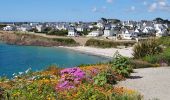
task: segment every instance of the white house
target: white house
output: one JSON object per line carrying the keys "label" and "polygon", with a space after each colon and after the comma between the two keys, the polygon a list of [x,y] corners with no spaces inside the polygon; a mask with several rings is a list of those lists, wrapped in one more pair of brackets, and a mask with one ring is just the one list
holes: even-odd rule
{"label": "white house", "polygon": [[78,36],[78,35],[77,31],[73,28],[70,28],[68,31],[68,35],[66,36],[74,36],[72,37],[77,36]]}
{"label": "white house", "polygon": [[22,26],[17,28],[17,30],[25,32],[31,30],[32,28],[28,25],[24,25]]}
{"label": "white house", "polygon": [[130,40],[137,37],[137,35],[134,30],[129,30],[125,29],[127,30],[122,31],[122,39]]}
{"label": "white house", "polygon": [[85,28],[82,24],[81,26],[77,26],[76,29],[78,32],[82,32],[86,29]]}
{"label": "white house", "polygon": [[166,26],[165,26],[161,24],[156,24],[154,25],[156,32],[156,36],[159,37],[166,36],[168,34]]}
{"label": "white house", "polygon": [[58,24],[57,26],[56,24],[56,29],[61,30],[67,30],[67,26],[64,24]]}
{"label": "white house", "polygon": [[99,28],[103,28],[104,26],[104,24],[100,22],[98,22],[96,26]]}
{"label": "white house", "polygon": [[131,40],[132,39],[132,35],[130,34],[128,30],[127,30],[122,34],[122,38],[125,39],[130,39]]}
{"label": "white house", "polygon": [[142,31],[141,30],[136,28],[134,32],[134,34],[138,35],[142,34]]}
{"label": "white house", "polygon": [[143,27],[145,28],[141,31],[144,33],[148,34],[153,32],[154,30],[154,28],[152,27]]}
{"label": "white house", "polygon": [[88,28],[92,29],[94,26],[92,25],[88,25]]}
{"label": "white house", "polygon": [[36,30],[37,28],[38,32],[42,32],[43,28],[44,29],[43,25],[36,25]]}
{"label": "white house", "polygon": [[113,36],[114,32],[113,28],[110,27],[112,26],[107,25],[106,27],[105,25],[104,34],[103,36],[106,37]]}
{"label": "white house", "polygon": [[114,34],[114,30],[109,29],[111,30],[109,30],[105,29],[104,31],[104,35],[102,36],[107,37],[115,35]]}
{"label": "white house", "polygon": [[13,29],[13,27],[8,25],[9,26],[3,27],[4,32],[5,31],[12,31]]}
{"label": "white house", "polygon": [[103,32],[98,30],[99,31],[94,31],[90,32],[87,36],[90,37],[97,37],[103,35]]}

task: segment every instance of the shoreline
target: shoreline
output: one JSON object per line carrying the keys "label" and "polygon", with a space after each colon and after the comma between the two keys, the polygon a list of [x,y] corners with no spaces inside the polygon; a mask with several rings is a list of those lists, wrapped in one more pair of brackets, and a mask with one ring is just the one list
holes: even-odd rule
{"label": "shoreline", "polygon": [[[130,58],[133,57],[132,54],[133,50],[132,52],[132,47],[120,49],[116,48],[98,48],[94,47],[82,46],[71,46],[73,47],[69,46],[37,46],[39,47],[48,47],[61,48],[65,49],[70,50],[84,54],[88,54],[89,55],[101,57],[105,58],[112,59],[116,51],[120,52],[118,53],[121,54],[123,56]],[[25,46],[35,46],[37,45],[26,45],[10,44],[3,42],[5,41],[0,41],[0,43],[4,43],[10,45]]]}
{"label": "shoreline", "polygon": [[132,56],[133,58],[132,52],[133,54],[132,47],[122,49],[114,48],[104,48],[106,49],[100,48],[91,47],[83,46],[69,47],[67,46],[59,46],[59,48],[63,48],[71,50],[76,51],[83,53],[90,54],[91,55],[103,57],[107,58],[111,58],[109,59],[113,58],[114,55],[117,50],[119,53],[120,54],[123,56],[131,58]]}
{"label": "shoreline", "polygon": [[[129,57],[129,58],[133,57],[132,53],[133,53],[132,47],[124,48],[121,49],[117,48],[100,48],[85,46],[79,46],[76,41],[75,43],[71,41],[71,43],[68,42],[71,40],[65,41],[63,42],[59,41],[49,38],[44,37],[31,34],[16,34],[13,32],[10,33],[6,32],[1,32],[0,30],[0,41],[2,41],[6,43],[7,44],[11,45],[28,46],[35,46],[52,47],[58,47],[67,49],[77,51],[79,52],[88,54],[102,57],[107,58],[113,58],[114,54],[118,51],[122,56]],[[74,39],[73,41],[75,41]]]}

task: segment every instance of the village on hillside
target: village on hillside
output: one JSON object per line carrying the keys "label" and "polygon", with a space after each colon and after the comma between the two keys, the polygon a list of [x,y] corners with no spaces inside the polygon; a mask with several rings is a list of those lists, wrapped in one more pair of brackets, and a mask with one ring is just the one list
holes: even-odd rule
{"label": "village on hillside", "polygon": [[103,37],[107,39],[126,39],[128,40],[137,39],[141,37],[149,37],[154,36],[159,37],[166,36],[170,35],[170,21],[161,19],[162,18],[157,18],[152,21],[142,20],[138,22],[136,21],[121,21],[117,19],[110,19],[102,18],[96,22],[11,22],[5,23],[1,22],[0,25],[1,25],[0,30],[9,31],[19,31],[26,32],[43,33],[51,35],[65,36],[74,37],[84,36],[87,37]]}

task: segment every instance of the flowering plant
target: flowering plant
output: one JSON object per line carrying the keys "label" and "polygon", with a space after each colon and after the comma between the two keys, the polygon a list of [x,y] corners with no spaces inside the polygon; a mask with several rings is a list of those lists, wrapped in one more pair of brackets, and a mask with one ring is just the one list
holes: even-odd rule
{"label": "flowering plant", "polygon": [[79,68],[67,68],[63,70],[61,70],[61,78],[59,84],[57,84],[56,88],[57,90],[62,89],[68,89],[73,88],[79,84],[80,84],[83,79],[85,79],[85,73]]}

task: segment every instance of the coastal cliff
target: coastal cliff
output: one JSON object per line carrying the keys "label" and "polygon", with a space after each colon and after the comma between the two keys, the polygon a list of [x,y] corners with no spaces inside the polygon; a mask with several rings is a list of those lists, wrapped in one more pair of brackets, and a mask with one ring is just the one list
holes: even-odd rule
{"label": "coastal cliff", "polygon": [[8,44],[22,45],[35,46],[49,46],[47,47],[52,46],[77,46],[78,44],[77,42],[70,38],[48,38],[40,36],[39,36],[32,34],[27,34],[15,32],[7,32],[1,31],[0,34],[0,41],[2,41]]}

